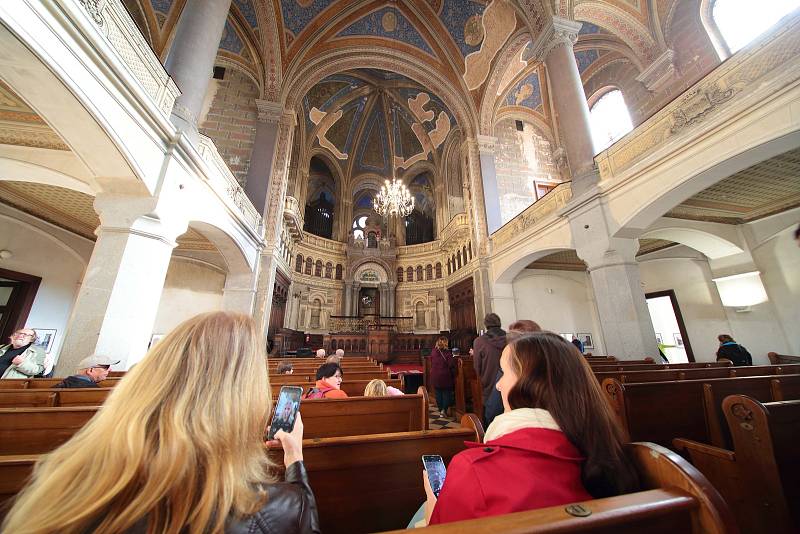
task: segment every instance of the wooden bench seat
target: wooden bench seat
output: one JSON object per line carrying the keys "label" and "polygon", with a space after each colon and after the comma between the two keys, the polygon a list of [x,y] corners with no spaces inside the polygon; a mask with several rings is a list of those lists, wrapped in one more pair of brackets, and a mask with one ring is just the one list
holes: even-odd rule
{"label": "wooden bench seat", "polygon": [[56,448],[68,440],[90,420],[97,411],[98,407],[72,407],[68,408],[54,407],[52,408],[6,408],[0,409],[0,455],[31,454],[46,453]]}
{"label": "wooden bench seat", "polygon": [[[341,389],[349,396],[363,396],[364,391],[370,380],[350,380],[345,374],[345,378],[341,385]],[[282,385],[295,385],[303,387],[304,393],[315,386],[317,382],[291,381],[291,383],[279,384],[271,384],[272,394],[276,398]],[[403,379],[401,375],[401,378],[384,380],[387,385],[394,387],[403,391]]]}
{"label": "wooden bench seat", "polygon": [[786,534],[800,531],[800,462],[798,458],[798,443],[800,439],[800,400],[764,403],[743,395],[731,395],[723,401],[722,408],[733,445],[731,449],[712,446],[690,440],[674,439],[676,449],[687,455],[692,463],[702,472],[720,492],[732,509],[742,532]]}
{"label": "wooden bench seat", "polygon": [[0,390],[0,408],[29,407],[52,407],[57,405],[57,392],[50,390],[8,389],[10,390]]}
{"label": "wooden bench seat", "polygon": [[[464,428],[311,439],[303,439],[304,460],[317,501],[322,530],[326,533],[365,533],[404,527],[424,500],[421,455],[426,454],[439,454],[448,462],[458,452],[465,448],[464,441],[478,441],[482,439],[482,429],[474,416],[466,416],[462,422]],[[0,457],[0,498],[11,498],[23,487],[38,456]],[[268,452],[276,465],[282,465],[282,452],[280,448]]]}
{"label": "wooden bench seat", "polygon": [[[290,375],[285,375],[274,373],[270,373],[270,384],[287,384],[298,381],[307,382],[312,382],[316,380],[316,369],[312,372],[301,372],[296,370]],[[369,381],[375,379],[388,380],[392,378],[388,371],[382,371],[377,369],[373,371],[366,371],[350,372],[345,370],[343,374],[345,381]]]}
{"label": "wooden bench seat", "polygon": [[455,414],[458,419],[468,412],[475,413],[478,417],[482,418],[483,414],[482,391],[479,378],[475,371],[472,359],[467,357],[456,358],[457,362],[457,371],[455,379]]}
{"label": "wooden bench seat", "polygon": [[[679,437],[711,444],[713,439],[722,441],[721,432],[712,432],[712,426],[718,418],[722,400],[721,393],[756,392],[759,398],[765,398],[764,391],[771,392],[773,379],[788,384],[794,384],[800,379],[800,375],[783,375],[779,378],[772,376],[750,377],[623,384],[616,379],[605,379],[600,387],[609,401],[629,441],[650,441],[671,447],[673,439]],[[771,393],[766,393],[766,400],[771,400]],[[707,385],[712,388],[709,393],[705,393]]]}
{"label": "wooden bench seat", "polygon": [[[23,379],[0,379],[0,389],[49,389],[63,381],[64,377],[58,378],[45,378]],[[109,378],[97,384],[101,387],[112,387],[118,384],[120,378]]]}
{"label": "wooden bench seat", "polygon": [[597,372],[628,371],[652,371],[664,369],[687,369],[708,368],[731,367],[731,362],[704,362],[698,363],[667,364],[625,364],[617,363],[613,364],[591,365],[592,371]]}
{"label": "wooden bench seat", "polygon": [[701,368],[685,369],[665,369],[642,371],[628,371],[594,372],[595,376],[599,382],[607,378],[615,378],[623,383],[649,382],[683,380],[691,380],[734,377],[741,376],[758,376],[800,373],[800,366],[790,365],[766,365],[762,366]]}
{"label": "wooden bench seat", "polygon": [[[496,533],[511,534],[580,532],[670,534],[674,533],[717,534],[733,534],[738,532],[733,516],[721,497],[701,474],[678,455],[657,445],[646,443],[635,443],[627,446],[627,451],[636,466],[643,483],[642,491],[626,495],[479,519],[426,527],[425,532],[433,534],[473,534]],[[394,534],[408,531],[396,530]]]}

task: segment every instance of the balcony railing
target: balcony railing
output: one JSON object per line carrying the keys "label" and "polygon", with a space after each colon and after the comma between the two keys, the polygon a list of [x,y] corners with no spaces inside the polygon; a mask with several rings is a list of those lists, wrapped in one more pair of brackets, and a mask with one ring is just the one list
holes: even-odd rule
{"label": "balcony railing", "polygon": [[286,196],[284,206],[283,217],[293,238],[298,240],[302,239],[303,235],[302,229],[304,224],[303,215],[300,210],[299,201],[295,198],[290,196]]}
{"label": "balcony railing", "polygon": [[571,182],[565,182],[560,184],[492,234],[491,238],[494,247],[501,247],[514,240],[529,237],[525,234],[532,228],[567,204],[572,197]]}
{"label": "balcony railing", "polygon": [[121,60],[164,115],[168,117],[180,92],[131,18],[121,0],[79,0],[82,6],[104,35]]}
{"label": "balcony railing", "polygon": [[242,216],[247,225],[253,230],[258,232],[261,224],[261,217],[220,155],[216,147],[209,137],[200,135],[200,142],[198,148],[198,152],[203,160],[208,164],[207,176],[211,187],[225,203],[235,208]]}

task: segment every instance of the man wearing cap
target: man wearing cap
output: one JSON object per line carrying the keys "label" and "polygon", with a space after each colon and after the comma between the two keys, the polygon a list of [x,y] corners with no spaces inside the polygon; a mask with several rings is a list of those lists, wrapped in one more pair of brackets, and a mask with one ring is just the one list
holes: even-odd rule
{"label": "man wearing cap", "polygon": [[36,340],[36,332],[30,328],[25,328],[15,331],[10,337],[11,343],[0,347],[0,379],[23,379],[32,378],[42,373],[44,369],[45,352],[42,348],[34,344]]}
{"label": "man wearing cap", "polygon": [[92,355],[82,360],[78,365],[78,371],[76,375],[69,376],[61,382],[53,387],[56,388],[95,388],[100,387],[96,384],[106,379],[109,373],[110,367],[120,362],[105,356],[99,355]]}

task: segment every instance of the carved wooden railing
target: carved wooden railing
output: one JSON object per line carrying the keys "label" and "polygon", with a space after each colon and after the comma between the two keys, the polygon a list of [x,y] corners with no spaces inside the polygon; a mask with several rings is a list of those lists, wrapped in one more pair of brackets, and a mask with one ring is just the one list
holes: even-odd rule
{"label": "carved wooden railing", "polygon": [[[678,97],[595,158],[602,180],[608,180],[620,175],[658,150],[664,150],[671,145],[676,152],[682,149],[681,140],[689,141],[704,134],[709,128],[708,123],[725,116],[725,111],[730,109],[732,121],[742,112],[733,109],[737,100],[764,89],[768,83],[787,76],[796,80],[800,50],[800,16],[793,15],[784,19],[782,24],[763,34],[759,38],[724,62]],[[695,128],[701,124],[706,124],[704,128]]]}
{"label": "carved wooden railing", "polygon": [[514,240],[525,238],[526,231],[533,227],[565,206],[572,196],[571,182],[564,182],[557,186],[540,199],[527,208],[491,235],[493,247],[500,247]]}
{"label": "carved wooden railing", "polygon": [[212,140],[206,136],[200,135],[200,142],[198,148],[198,152],[203,160],[207,163],[211,172],[207,173],[209,184],[223,201],[234,207],[242,216],[244,220],[254,231],[258,231],[261,223],[261,216],[247,196],[239,183],[222,158]]}
{"label": "carved wooden railing", "polygon": [[330,315],[329,328],[332,333],[365,333],[371,330],[389,330],[395,332],[410,332],[413,328],[413,317],[406,317],[402,316],[394,317],[383,317],[376,315],[354,316],[338,316]]}

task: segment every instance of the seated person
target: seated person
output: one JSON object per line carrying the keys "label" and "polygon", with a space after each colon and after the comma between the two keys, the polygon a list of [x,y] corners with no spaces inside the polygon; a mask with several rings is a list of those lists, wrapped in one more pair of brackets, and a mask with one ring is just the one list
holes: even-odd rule
{"label": "seated person", "polygon": [[364,392],[364,396],[371,397],[400,396],[405,395],[402,391],[394,387],[388,386],[382,379],[372,379],[367,385]]}
{"label": "seated person", "polygon": [[423,477],[428,499],[425,504],[425,516],[429,525],[510,513],[623,494],[638,489],[637,473],[624,453],[621,432],[587,363],[581,358],[575,358],[574,347],[558,335],[547,331],[519,336],[503,349],[500,363],[503,375],[495,387],[500,391],[505,412],[496,417],[486,431],[484,444],[468,444],[468,449],[454,456],[448,468],[444,484],[437,501],[423,470]]}
{"label": "seated person", "polygon": [[37,337],[36,332],[30,328],[25,328],[15,331],[9,338],[11,343],[0,347],[0,379],[22,379],[33,378],[45,371],[45,351],[39,346],[35,344]]}
{"label": "seated person", "polygon": [[335,355],[340,358],[340,359],[344,357],[345,353],[345,351],[344,350],[340,348],[335,351]]}
{"label": "seated person", "polygon": [[83,359],[78,363],[77,374],[67,377],[59,383],[53,386],[55,388],[95,388],[99,387],[97,383],[105,380],[108,376],[110,367],[119,363],[119,360],[113,360],[108,357],[100,355],[93,355]]}
{"label": "seated person", "polygon": [[752,356],[744,347],[735,342],[731,336],[726,334],[722,334],[717,337],[720,345],[716,355],[718,361],[725,359],[730,360],[734,366],[752,366]]}
{"label": "seated person", "polygon": [[293,374],[293,364],[290,362],[280,362],[277,367],[277,374]]}
{"label": "seated person", "polygon": [[108,397],[101,410],[67,442],[40,459],[27,487],[19,494],[3,525],[3,532],[210,533],[316,533],[320,532],[315,502],[303,462],[303,422],[299,413],[291,433],[279,429],[269,446],[282,445],[284,469],[279,472],[265,453],[264,432],[272,407],[263,345],[252,317],[226,312],[201,314],[181,324],[154,346]]}
{"label": "seated person", "polygon": [[326,357],[326,352],[324,348],[321,348],[316,351],[316,358],[325,359]]}
{"label": "seated person", "polygon": [[326,363],[334,363],[341,366],[341,358],[339,355],[335,354],[334,355],[328,356],[326,359]]}
{"label": "seated person", "polygon": [[315,387],[307,391],[302,397],[306,399],[325,398],[347,398],[347,394],[340,389],[343,378],[343,372],[340,366],[335,363],[325,363],[319,367],[316,373],[316,382]]}

